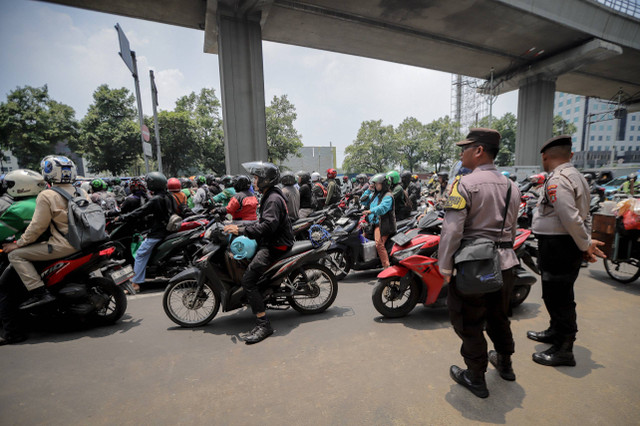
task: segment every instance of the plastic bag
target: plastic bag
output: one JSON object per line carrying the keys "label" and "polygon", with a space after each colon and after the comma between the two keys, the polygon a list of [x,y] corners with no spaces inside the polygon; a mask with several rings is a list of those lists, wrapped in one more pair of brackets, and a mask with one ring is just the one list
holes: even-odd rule
{"label": "plastic bag", "polygon": [[623,215],[623,225],[626,230],[640,230],[640,215],[635,214],[633,210],[627,210]]}

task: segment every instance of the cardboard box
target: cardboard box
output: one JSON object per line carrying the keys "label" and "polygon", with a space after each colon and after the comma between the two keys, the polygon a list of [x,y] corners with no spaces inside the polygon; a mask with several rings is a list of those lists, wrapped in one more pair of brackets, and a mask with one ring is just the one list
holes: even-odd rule
{"label": "cardboard box", "polygon": [[592,224],[592,239],[595,239],[604,242],[604,246],[600,248],[609,259],[613,256],[613,246],[615,237],[616,221],[616,216],[610,215],[594,214]]}

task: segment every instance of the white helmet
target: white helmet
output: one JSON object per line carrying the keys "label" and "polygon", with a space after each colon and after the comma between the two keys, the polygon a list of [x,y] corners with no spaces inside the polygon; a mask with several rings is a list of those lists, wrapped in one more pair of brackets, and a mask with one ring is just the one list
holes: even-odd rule
{"label": "white helmet", "polygon": [[15,198],[35,196],[47,187],[42,175],[34,171],[27,169],[20,169],[11,172],[6,175],[4,179],[4,185],[6,186],[8,194]]}
{"label": "white helmet", "polygon": [[41,163],[42,174],[47,182],[54,183],[72,183],[76,180],[77,172],[76,167],[73,161],[66,157],[54,155],[49,155],[42,160]]}
{"label": "white helmet", "polygon": [[314,171],[311,175],[311,182],[319,182],[321,179],[321,177],[319,173],[315,172]]}

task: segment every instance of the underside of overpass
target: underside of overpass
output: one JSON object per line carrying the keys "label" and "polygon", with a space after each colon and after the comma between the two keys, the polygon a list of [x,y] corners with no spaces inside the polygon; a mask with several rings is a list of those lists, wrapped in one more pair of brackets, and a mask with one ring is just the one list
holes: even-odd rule
{"label": "underside of overpass", "polygon": [[197,29],[204,30],[203,51],[219,54],[228,172],[239,172],[241,162],[258,158],[266,159],[266,146],[261,41],[265,40],[389,61],[489,80],[492,69],[494,85],[484,85],[485,92],[496,94],[521,88],[518,115],[519,121],[516,160],[518,164],[538,164],[538,149],[551,132],[554,90],[605,99],[621,98],[630,111],[640,110],[640,20],[616,12],[592,0],[373,0],[139,0],[135,2],[124,0],[46,0],[55,3]]}

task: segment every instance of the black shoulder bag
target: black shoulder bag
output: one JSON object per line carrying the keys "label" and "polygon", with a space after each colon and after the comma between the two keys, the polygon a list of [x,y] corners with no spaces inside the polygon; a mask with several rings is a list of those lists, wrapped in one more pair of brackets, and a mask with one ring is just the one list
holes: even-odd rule
{"label": "black shoulder bag", "polygon": [[[502,275],[498,249],[500,244],[486,238],[476,238],[478,239],[463,240],[461,246],[454,255],[454,263],[456,270],[456,274],[455,281],[457,290],[463,295],[471,296],[494,292],[500,289],[503,285]],[[511,183],[509,182],[507,193],[502,225],[500,235],[502,236],[511,197]]]}

